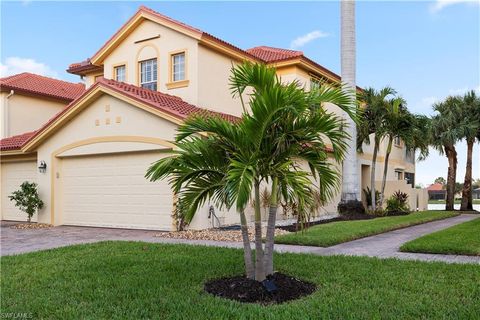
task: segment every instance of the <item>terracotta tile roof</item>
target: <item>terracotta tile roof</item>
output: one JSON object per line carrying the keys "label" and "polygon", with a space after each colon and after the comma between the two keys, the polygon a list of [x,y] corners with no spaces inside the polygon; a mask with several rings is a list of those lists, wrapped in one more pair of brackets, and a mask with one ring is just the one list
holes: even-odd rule
{"label": "terracotta tile roof", "polygon": [[427,188],[428,191],[443,191],[444,189],[443,190],[443,185],[439,183],[434,183],[436,184],[432,184],[429,186]]}
{"label": "terracotta tile roof", "polygon": [[21,148],[25,143],[27,141],[37,132],[35,131],[31,131],[33,132],[28,132],[23,134],[10,137],[6,138],[0,140],[0,150],[2,151],[17,150]]}
{"label": "terracotta tile roof", "polygon": [[219,116],[229,121],[233,122],[238,121],[239,118],[229,114],[221,113],[205,109],[188,103],[184,101],[179,97],[159,92],[146,89],[140,87],[125,83],[103,78],[101,78],[97,81],[98,85],[103,85],[118,92],[145,103],[155,108],[181,119],[186,119],[189,115],[197,114],[215,116]]}
{"label": "terracotta tile roof", "polygon": [[[227,42],[201,30],[179,21],[164,15],[145,6],[141,5],[136,13],[111,37],[104,44],[93,56],[94,57],[106,47],[120,32],[120,31],[134,19],[135,19],[137,15],[143,12],[153,15],[158,18],[186,29],[192,32],[197,34],[199,37],[209,39],[236,51],[257,61],[257,58],[253,55],[240,48],[237,47]],[[102,67],[93,65],[90,61],[90,57],[88,59],[82,62],[72,63],[67,70],[67,72],[75,74],[82,74],[87,71],[88,72],[94,70],[103,70]]]}
{"label": "terracotta tile roof", "polygon": [[67,101],[72,101],[85,91],[85,85],[80,83],[73,83],[55,79],[30,73],[22,73],[3,78],[0,79],[0,88],[2,91],[11,90],[45,96]]}
{"label": "terracotta tile roof", "polygon": [[303,56],[303,52],[301,51],[292,50],[265,46],[261,46],[248,49],[246,51],[256,57],[268,63],[291,59],[296,58]]}
{"label": "terracotta tile roof", "polygon": [[99,86],[103,86],[140,102],[144,103],[161,111],[169,114],[181,120],[183,120],[193,115],[210,116],[218,116],[226,120],[233,122],[240,121],[238,117],[228,114],[213,111],[198,107],[188,103],[176,96],[166,94],[159,92],[146,89],[136,86],[103,78],[99,78],[96,83],[61,111],[59,112],[46,123],[41,128],[34,132],[27,133],[23,135],[4,139],[0,141],[3,151],[3,143],[6,147],[10,146],[8,150],[19,149],[29,141],[49,127],[53,123],[76,104],[76,102]]}

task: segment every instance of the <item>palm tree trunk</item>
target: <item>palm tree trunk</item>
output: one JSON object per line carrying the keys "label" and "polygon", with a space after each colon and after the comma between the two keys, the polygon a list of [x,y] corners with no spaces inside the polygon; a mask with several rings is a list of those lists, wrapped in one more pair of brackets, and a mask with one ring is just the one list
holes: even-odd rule
{"label": "palm tree trunk", "polygon": [[261,281],[265,280],[264,255],[262,240],[261,212],[260,195],[260,185],[257,179],[254,184],[255,192],[255,203],[254,207],[255,211],[255,258],[256,256],[255,263],[255,280],[262,282]]}
{"label": "palm tree trunk", "polygon": [[[356,51],[355,28],[355,2],[352,0],[341,0],[341,79],[343,84],[343,88],[350,96],[352,100],[352,106],[355,106],[356,78]],[[355,123],[345,112],[344,116],[347,126],[346,130],[349,135],[351,140],[347,147],[345,158],[343,162],[342,183],[342,191],[341,202],[357,201],[361,198],[360,191],[359,173],[357,169],[358,165],[357,161],[356,142],[357,132]]]}
{"label": "palm tree trunk", "polygon": [[375,141],[372,159],[371,168],[371,196],[372,210],[375,211],[376,209],[376,194],[375,183],[376,167],[376,163],[377,155],[379,147],[379,140],[375,136]]}
{"label": "palm tree trunk", "polygon": [[454,209],[455,184],[456,180],[457,158],[457,153],[454,146],[448,145],[444,146],[445,152],[448,159],[449,164],[447,178],[447,187],[446,208],[447,211],[453,211]]}
{"label": "palm tree trunk", "polygon": [[247,278],[252,279],[254,279],[255,275],[254,267],[252,257],[252,253],[249,236],[248,229],[247,221],[244,210],[241,210],[239,214],[240,214],[241,229],[244,251],[244,259],[246,274]]}
{"label": "palm tree trunk", "polygon": [[265,255],[265,269],[266,275],[273,274],[273,259],[274,243],[275,229],[276,219],[278,204],[278,178],[274,177],[272,181],[272,187],[268,219],[266,236]]}
{"label": "palm tree trunk", "polygon": [[384,169],[382,183],[380,196],[380,200],[379,201],[381,206],[383,205],[385,188],[386,186],[386,180],[388,171],[388,167],[389,157],[390,156],[393,142],[393,138],[391,135],[389,138],[386,154],[385,157],[384,165]]}
{"label": "palm tree trunk", "polygon": [[461,206],[460,210],[466,211],[469,210],[473,210],[472,189],[472,157],[473,151],[474,139],[467,139],[467,154],[466,169],[463,188],[462,193],[462,197]]}

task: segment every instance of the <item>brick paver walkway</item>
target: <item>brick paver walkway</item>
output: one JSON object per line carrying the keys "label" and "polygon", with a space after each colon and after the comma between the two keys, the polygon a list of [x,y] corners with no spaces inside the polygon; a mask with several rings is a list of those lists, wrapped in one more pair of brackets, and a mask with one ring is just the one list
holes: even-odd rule
{"label": "brick paver walkway", "polygon": [[[156,231],[84,227],[62,226],[49,229],[25,230],[13,229],[9,228],[14,222],[1,222],[1,255],[10,255],[54,248],[64,246],[110,240],[139,241],[163,243],[201,245],[238,248],[242,248],[242,244],[237,242],[225,242],[202,240],[194,240],[172,239],[154,237]],[[389,232],[344,243],[326,248],[276,244],[276,252],[307,253],[321,255],[342,255],[365,256],[384,258],[395,258],[411,260],[434,261],[441,261],[449,263],[469,263],[480,264],[480,257],[474,256],[404,253],[398,251],[399,247],[406,242],[430,233],[464,222],[472,220],[480,216],[472,214],[463,214],[458,216]]]}

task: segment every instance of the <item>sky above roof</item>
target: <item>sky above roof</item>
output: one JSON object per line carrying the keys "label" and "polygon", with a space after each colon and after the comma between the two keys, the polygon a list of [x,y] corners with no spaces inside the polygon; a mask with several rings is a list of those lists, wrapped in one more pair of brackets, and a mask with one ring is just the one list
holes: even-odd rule
{"label": "sky above roof", "polygon": [[[306,56],[336,73],[340,73],[340,47],[339,4],[335,2],[119,2],[41,2],[33,1],[7,2],[1,1],[1,38],[0,73],[4,76],[8,74],[28,71],[78,83],[78,77],[64,72],[70,63],[80,61],[93,55],[104,43],[138,8],[141,4],[214,35],[243,49],[263,45],[303,51]],[[364,87],[392,86],[406,99],[411,110],[418,113],[432,114],[431,104],[451,94],[461,94],[470,89],[480,90],[480,7],[477,1],[452,0],[426,1],[357,1],[357,85]],[[417,164],[417,183],[430,184],[438,176],[446,177],[447,159],[434,151],[428,159]],[[459,161],[457,181],[463,181],[466,152],[465,143],[458,145]],[[474,149],[473,176],[480,179],[480,153],[478,143]]]}

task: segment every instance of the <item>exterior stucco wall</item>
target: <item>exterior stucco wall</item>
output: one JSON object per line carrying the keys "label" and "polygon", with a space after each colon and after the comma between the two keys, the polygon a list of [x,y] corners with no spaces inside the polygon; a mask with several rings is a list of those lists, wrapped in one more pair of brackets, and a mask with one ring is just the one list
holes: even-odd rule
{"label": "exterior stucco wall", "polygon": [[232,64],[238,64],[235,61],[210,49],[200,45],[198,50],[198,105],[202,107],[220,112],[232,114],[238,116],[242,114],[242,109],[240,99],[232,97],[230,89],[229,80],[231,73]]}
{"label": "exterior stucco wall", "polygon": [[[114,66],[126,64],[126,82],[138,86],[140,85],[140,77],[139,62],[149,59],[157,58],[158,75],[158,91],[178,96],[190,103],[197,104],[198,80],[198,44],[196,40],[171,29],[150,21],[144,21],[109,55],[106,58],[104,62],[104,78],[113,79]],[[185,49],[186,61],[186,80],[190,80],[188,86],[180,88],[168,89],[166,84],[170,82],[170,53]],[[160,37],[145,41],[140,41],[159,35]]]}
{"label": "exterior stucco wall", "polygon": [[[39,213],[39,221],[50,223],[50,215],[52,207],[52,179],[54,183],[54,193],[55,209],[60,202],[58,198],[61,194],[61,185],[57,182],[61,176],[61,160],[51,156],[61,148],[83,140],[107,137],[130,136],[162,139],[172,141],[176,130],[176,125],[138,108],[132,106],[114,97],[104,95],[80,112],[73,120],[69,122],[47,139],[38,149],[38,161],[44,160],[47,164],[47,172],[38,174],[39,193],[45,203],[45,208]],[[55,224],[62,224],[61,215],[55,210]],[[130,146],[122,144],[118,146],[118,151],[124,151]],[[116,123],[119,116],[120,122]],[[107,112],[106,106],[110,106]]]}
{"label": "exterior stucco wall", "polygon": [[44,124],[57,113],[63,109],[68,104],[65,102],[60,102],[40,97],[27,96],[15,93],[7,99],[8,93],[1,93],[2,113],[2,120],[3,129],[1,138],[21,134],[39,129]]}

